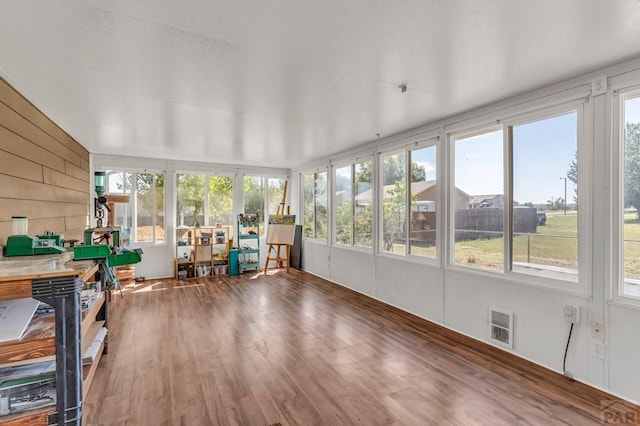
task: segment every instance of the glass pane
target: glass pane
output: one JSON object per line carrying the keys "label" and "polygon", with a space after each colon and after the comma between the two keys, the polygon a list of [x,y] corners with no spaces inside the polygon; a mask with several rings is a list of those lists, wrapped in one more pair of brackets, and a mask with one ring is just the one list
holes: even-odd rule
{"label": "glass pane", "polygon": [[204,183],[204,175],[186,174],[177,174],[177,226],[194,226],[196,222],[200,225],[204,225],[204,202],[205,198]]}
{"label": "glass pane", "polygon": [[626,99],[624,103],[624,136],[625,140],[624,151],[624,197],[623,232],[624,280],[622,294],[634,297],[640,297],[640,172],[640,97],[637,93],[634,97]]}
{"label": "glass pane", "polygon": [[156,206],[155,212],[156,216],[155,239],[156,243],[160,243],[165,241],[165,211],[164,207],[165,199],[164,173],[157,173],[155,177]]}
{"label": "glass pane", "polygon": [[260,236],[264,236],[264,216],[265,212],[264,187],[264,177],[246,176],[244,178],[244,213],[250,214],[257,213],[259,217]]}
{"label": "glass pane", "polygon": [[386,154],[382,155],[382,173],[381,180],[383,183],[383,205],[382,221],[383,236],[381,249],[386,252],[391,252],[405,254],[406,227],[405,225],[406,203],[406,191],[405,187],[406,165],[405,153],[404,152]]}
{"label": "glass pane", "polygon": [[336,226],[335,235],[335,242],[339,244],[345,244],[349,245],[353,244],[352,237],[352,232],[353,206],[352,199],[353,195],[352,188],[352,166],[348,165],[340,168],[335,168],[335,181],[334,210]]}
{"label": "glass pane", "polygon": [[209,226],[215,226],[219,224],[223,226],[230,226],[234,228],[235,221],[233,217],[233,186],[234,178],[231,176],[208,176],[208,183],[209,187],[208,202]]}
{"label": "glass pane", "polygon": [[436,164],[436,146],[410,151],[411,165],[411,182],[410,195],[411,209],[409,251],[411,254],[419,256],[436,257],[436,215],[437,197]]}
{"label": "glass pane", "polygon": [[454,263],[463,265],[499,271],[503,271],[504,255],[503,227],[504,222],[503,161],[503,137],[502,130],[472,136],[455,138],[455,158],[454,195],[451,203],[454,209]]}
{"label": "glass pane", "polygon": [[514,271],[532,274],[549,276],[557,279],[577,280],[578,267],[577,162],[577,111],[513,127],[513,214],[512,267]]}
{"label": "glass pane", "polygon": [[314,174],[303,174],[303,193],[304,201],[303,199],[304,217],[304,236],[307,238],[315,238],[315,230],[314,225],[315,221],[314,186]]}
{"label": "glass pane", "polygon": [[[131,229],[133,223],[134,201],[132,196],[133,174],[120,171],[106,171],[106,192],[107,200],[109,194],[127,195],[131,196],[128,203],[114,203],[114,223],[108,224],[111,226],[119,226]],[[107,225],[108,212],[103,208],[105,216],[103,222],[103,226]],[[137,241],[133,235],[133,238],[129,237],[129,240]]]}
{"label": "glass pane", "polygon": [[328,200],[327,191],[327,171],[319,173],[317,173],[315,180],[315,239],[327,239],[327,198]]}
{"label": "glass pane", "polygon": [[372,213],[373,209],[372,202],[373,183],[372,176],[372,161],[370,160],[354,164],[355,203],[353,216],[354,226],[354,244],[359,246],[372,247]]}
{"label": "glass pane", "polygon": [[286,214],[287,205],[285,199],[283,205],[284,186],[287,179],[279,178],[268,178],[268,215],[277,214]]}
{"label": "glass pane", "polygon": [[136,184],[136,204],[135,208],[136,214],[136,230],[135,241],[140,242],[152,242],[154,237],[153,232],[153,216],[155,213],[155,191],[154,174],[144,173],[135,174]]}
{"label": "glass pane", "polygon": [[131,191],[131,175],[121,171],[114,171],[110,170],[106,172],[106,194],[129,194]]}

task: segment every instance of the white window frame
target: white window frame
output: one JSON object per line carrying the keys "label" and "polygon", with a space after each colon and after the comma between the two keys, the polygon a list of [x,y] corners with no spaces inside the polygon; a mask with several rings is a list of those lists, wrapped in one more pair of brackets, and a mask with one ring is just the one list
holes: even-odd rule
{"label": "white window frame", "polygon": [[[377,198],[376,207],[378,222],[377,228],[378,240],[377,245],[374,241],[378,255],[394,257],[401,257],[415,262],[428,264],[439,267],[442,247],[441,233],[442,225],[442,195],[443,182],[440,177],[441,169],[440,139],[439,135],[433,135],[399,145],[389,147],[383,151],[378,152],[376,161],[377,165],[374,169],[378,176],[373,180],[379,184],[376,190]],[[436,183],[437,187],[436,194],[436,257],[411,254],[409,241],[411,233],[410,225],[411,219],[411,163],[410,152],[435,146],[436,152]],[[383,212],[384,200],[384,174],[383,155],[393,155],[402,154],[405,164],[405,174],[404,178],[405,192],[405,210],[404,251],[400,253],[388,252],[383,249],[384,241],[384,216]]]}
{"label": "white window frame", "polygon": [[577,111],[577,146],[580,175],[578,190],[578,205],[591,206],[591,195],[588,190],[591,186],[592,177],[592,159],[589,141],[591,137],[585,130],[586,105],[592,100],[588,97],[579,97],[565,102],[560,100],[552,105],[544,105],[538,108],[513,113],[501,119],[477,123],[465,130],[463,126],[458,127],[455,131],[447,134],[449,145],[447,163],[449,167],[448,182],[448,218],[449,222],[447,239],[449,246],[446,262],[447,269],[482,275],[533,287],[550,289],[564,293],[588,295],[590,291],[591,273],[589,267],[592,248],[589,239],[592,220],[592,209],[588,207],[578,210],[578,275],[576,280],[571,281],[564,279],[512,271],[511,265],[511,211],[505,210],[503,234],[504,236],[503,271],[495,271],[455,263],[455,210],[453,206],[455,194],[455,139],[465,138],[501,130],[503,134],[503,163],[505,207],[512,205],[513,178],[509,136],[509,127],[529,123],[575,111]]}
{"label": "white window frame", "polygon": [[[331,239],[332,245],[343,248],[351,248],[367,252],[372,252],[375,245],[374,236],[374,228],[373,223],[374,219],[375,203],[374,166],[375,161],[373,155],[369,155],[364,157],[358,157],[350,160],[333,163],[331,166],[331,178],[332,182],[331,189],[331,229],[332,227]],[[355,165],[366,162],[371,162],[371,205],[372,203],[371,214],[372,227],[371,234],[371,245],[367,246],[355,244],[355,174]],[[337,169],[343,168],[349,166],[351,170],[351,200],[352,204],[351,219],[351,244],[337,242],[337,217],[335,209],[337,208],[336,195],[337,184],[336,173]]]}
{"label": "white window frame", "polygon": [[[449,171],[447,178],[447,200],[448,232],[447,239],[448,249],[446,263],[448,269],[470,272],[481,274],[487,274],[493,277],[498,276],[504,276],[504,259],[503,259],[503,271],[495,271],[485,268],[478,268],[455,262],[455,205],[456,189],[455,174],[456,170],[455,155],[456,139],[465,139],[499,131],[503,131],[503,179],[506,179],[507,174],[505,168],[507,163],[504,155],[505,139],[505,132],[502,124],[496,124],[496,120],[488,123],[480,123],[467,129],[461,129],[447,134],[448,148],[448,159],[447,163]],[[503,220],[503,235],[506,231],[507,227],[506,225],[507,219],[506,214]],[[507,198],[506,184],[503,192],[505,203],[510,202]]]}
{"label": "white window frame", "polygon": [[624,173],[625,157],[624,104],[625,99],[640,96],[640,84],[631,84],[614,91],[612,99],[612,154],[612,186],[613,210],[612,215],[613,235],[611,248],[612,264],[612,282],[610,298],[622,304],[640,307],[640,297],[636,297],[625,294],[623,288],[625,283],[624,260],[624,222],[623,218],[624,210]]}
{"label": "white window frame", "polygon": [[[333,221],[332,217],[332,203],[333,197],[327,192],[332,191],[333,186],[332,179],[328,167],[313,169],[301,172],[300,177],[300,187],[301,201],[300,205],[301,213],[301,218],[300,222],[303,226],[303,239],[307,241],[312,241],[326,243],[330,240],[330,236],[333,234],[332,225]],[[315,186],[316,184],[317,174],[326,173],[327,177],[326,187],[327,195],[327,238],[320,238],[316,237],[317,219],[315,212],[317,207]],[[305,202],[304,193],[305,189],[304,184],[304,177],[307,175],[313,175],[313,207],[314,211],[313,226],[314,237],[310,237],[306,236],[304,230],[305,218],[304,214],[305,210]]]}
{"label": "white window frame", "polygon": [[[136,246],[162,246],[168,244],[167,215],[166,188],[167,178],[167,174],[165,170],[142,169],[111,167],[103,167],[95,171],[113,172],[110,174],[116,174],[120,173],[129,174],[133,176],[130,193],[123,192],[123,195],[128,195],[133,198],[131,199],[132,207],[131,218],[130,243]],[[138,205],[137,196],[137,180],[135,176],[139,174],[148,174],[153,175],[154,189],[153,205],[154,207],[151,217],[153,231],[152,234],[152,241],[143,241],[139,242],[135,238],[137,234],[137,209]],[[156,219],[158,199],[155,182],[157,174],[163,174],[164,178],[165,188],[163,196],[164,198],[164,227],[165,235],[163,241],[157,241],[156,236],[157,217]],[[108,200],[109,195],[107,187],[105,194]],[[109,224],[113,226],[116,224]]]}
{"label": "white window frame", "polygon": [[[584,207],[578,210],[578,239],[577,243],[578,251],[578,268],[575,273],[568,271],[553,271],[543,265],[539,267],[521,267],[529,268],[531,272],[524,272],[514,271],[512,258],[513,254],[512,248],[513,190],[513,164],[512,160],[513,146],[512,133],[510,129],[514,127],[528,124],[576,112],[576,132],[577,142],[576,146],[580,173],[578,185],[578,207],[585,196],[587,186],[582,184],[587,178],[586,173],[587,167],[580,167],[584,164],[582,152],[586,150],[580,146],[583,134],[581,130],[584,120],[584,102],[574,103],[566,104],[516,116],[503,122],[505,142],[505,171],[506,175],[505,186],[505,207],[509,205],[509,211],[505,213],[505,235],[504,270],[507,275],[523,276],[523,280],[531,276],[538,279],[543,278],[553,279],[556,286],[558,281],[564,281],[568,284],[578,284],[582,275],[588,271],[584,266],[588,261],[583,255],[586,249],[583,244],[587,230],[583,225],[584,219]],[[533,273],[536,269],[539,273]],[[586,202],[582,206],[587,206]]]}

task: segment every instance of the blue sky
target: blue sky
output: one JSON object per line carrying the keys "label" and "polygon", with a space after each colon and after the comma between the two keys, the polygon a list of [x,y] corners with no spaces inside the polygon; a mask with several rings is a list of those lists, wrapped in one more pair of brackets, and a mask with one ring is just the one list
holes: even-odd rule
{"label": "blue sky", "polygon": [[[520,203],[531,202],[535,204],[544,204],[552,198],[564,197],[564,179],[575,156],[577,144],[577,112],[570,113],[520,125],[514,127],[513,156],[514,200]],[[503,141],[502,130],[456,141],[455,146],[455,182],[457,187],[471,195],[490,194],[502,194],[504,186],[503,165]],[[567,197],[569,204],[573,200],[575,185],[567,179]]]}
{"label": "blue sky", "polygon": [[[577,150],[577,112],[571,112],[514,127],[514,199],[520,203],[531,202],[535,204],[545,204],[552,198],[564,197],[565,178]],[[504,185],[503,166],[503,141],[502,130],[457,140],[455,144],[455,186],[471,195],[492,194],[502,194]],[[426,180],[436,180],[436,151],[435,147],[412,150],[412,160],[425,168]],[[640,96],[625,102],[625,121],[640,122]],[[567,200],[570,205],[573,201],[575,185],[567,178]]]}

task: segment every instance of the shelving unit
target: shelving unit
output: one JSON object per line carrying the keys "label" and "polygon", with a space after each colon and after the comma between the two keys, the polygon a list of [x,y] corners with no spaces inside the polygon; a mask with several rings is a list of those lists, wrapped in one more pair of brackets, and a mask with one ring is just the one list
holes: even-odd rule
{"label": "shelving unit", "polygon": [[[23,365],[55,360],[56,404],[27,411],[0,416],[0,425],[13,425],[82,424],[82,395],[86,395],[101,356],[106,350],[107,301],[102,291],[86,311],[81,311],[80,296],[82,284],[97,272],[99,266],[93,261],[69,262],[69,257],[63,254],[53,258],[46,256],[0,262],[0,300],[6,300],[30,297],[46,302],[56,309],[55,313],[34,316],[20,340],[0,343],[0,367]],[[92,357],[83,362],[83,355],[91,344],[95,345]],[[97,338],[99,334],[103,336],[102,341]]]}
{"label": "shelving unit", "polygon": [[229,263],[229,239],[231,232],[231,226],[216,226],[214,227],[177,227],[176,232],[176,252],[174,272],[174,277],[180,279],[197,278],[216,275],[227,275]]}
{"label": "shelving unit", "polygon": [[237,227],[239,273],[251,270],[260,270],[260,246],[259,219],[257,214],[241,214],[238,216]]}

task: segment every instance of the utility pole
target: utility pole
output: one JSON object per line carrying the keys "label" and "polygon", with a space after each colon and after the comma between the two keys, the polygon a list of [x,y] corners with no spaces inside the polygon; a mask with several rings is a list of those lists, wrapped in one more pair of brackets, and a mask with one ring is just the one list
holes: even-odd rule
{"label": "utility pole", "polygon": [[567,211],[567,177],[561,177],[558,179],[563,180],[564,180],[564,203],[563,201],[564,207],[564,215],[566,215]]}

